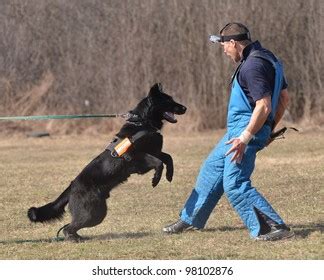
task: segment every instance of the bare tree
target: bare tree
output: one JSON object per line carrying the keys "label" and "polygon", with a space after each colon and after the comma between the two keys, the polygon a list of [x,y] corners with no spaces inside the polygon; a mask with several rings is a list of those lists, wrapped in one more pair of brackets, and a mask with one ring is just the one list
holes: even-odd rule
{"label": "bare tree", "polygon": [[[323,1],[317,0],[302,1],[298,0],[281,1],[277,0],[233,0],[229,1],[211,0],[112,0],[108,1],[92,0],[1,0],[0,5],[0,115],[44,114],[109,113],[126,111],[145,95],[153,83],[162,81],[166,90],[189,107],[185,129],[207,129],[224,127],[227,113],[228,81],[235,66],[222,54],[221,48],[208,42],[208,35],[216,32],[229,21],[241,21],[250,27],[253,39],[259,39],[264,46],[272,50],[284,61],[287,79],[292,97],[290,112],[295,121],[305,118],[313,119],[323,115],[323,84],[322,80],[323,66]],[[119,122],[93,121],[88,120],[80,122],[46,123],[48,129],[64,132],[79,132],[92,125],[103,131],[111,129]],[[12,130],[35,128],[33,123],[7,124]]]}

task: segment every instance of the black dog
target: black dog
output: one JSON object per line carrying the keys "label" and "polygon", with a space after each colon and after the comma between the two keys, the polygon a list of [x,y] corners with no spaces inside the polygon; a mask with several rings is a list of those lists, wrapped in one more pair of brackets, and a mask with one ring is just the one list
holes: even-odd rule
{"label": "black dog", "polygon": [[122,182],[126,181],[129,176],[134,173],[143,174],[153,169],[155,170],[151,185],[155,187],[159,182],[161,178],[163,169],[163,162],[166,166],[166,177],[168,181],[172,182],[173,172],[173,162],[172,158],[169,154],[162,152],[163,137],[159,132],[163,125],[163,120],[173,123],[177,122],[173,114],[184,114],[187,108],[176,102],[168,95],[163,92],[161,84],[155,84],[150,90],[149,95],[139,103],[136,108],[128,113],[128,119],[114,139],[103,152],[88,164],[76,178],[72,181],[70,185],[56,200],[38,208],[33,207],[28,210],[28,216],[31,221],[36,222],[44,222],[62,218],[65,211],[64,208],[68,203],[72,218],[71,223],[66,225],[62,228],[66,239],[78,241],[82,238],[76,232],[82,228],[95,226],[101,223],[107,214],[107,209],[106,200],[109,196],[110,191]]}

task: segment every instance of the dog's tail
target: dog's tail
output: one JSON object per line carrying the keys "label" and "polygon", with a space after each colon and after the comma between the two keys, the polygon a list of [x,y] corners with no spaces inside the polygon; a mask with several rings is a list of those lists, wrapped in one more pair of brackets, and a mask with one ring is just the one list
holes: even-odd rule
{"label": "dog's tail", "polygon": [[70,194],[73,182],[72,182],[68,188],[54,201],[47,204],[38,208],[37,207],[33,207],[28,210],[27,215],[31,222],[45,222],[57,219],[61,219],[63,216],[65,211],[64,209],[67,204],[69,201]]}

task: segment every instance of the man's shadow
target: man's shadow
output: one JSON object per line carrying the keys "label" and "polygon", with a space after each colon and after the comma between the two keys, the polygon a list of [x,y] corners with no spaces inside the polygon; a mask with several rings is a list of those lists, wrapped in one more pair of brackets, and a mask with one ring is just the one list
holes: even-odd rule
{"label": "man's shadow", "polygon": [[297,237],[304,239],[314,232],[320,232],[322,235],[324,231],[324,224],[322,223],[310,223],[308,224],[292,224],[291,227]]}
{"label": "man's shadow", "polygon": [[[311,233],[319,231],[322,235],[324,231],[324,224],[318,223],[311,223],[307,224],[293,224],[289,225],[297,238],[305,239],[306,238],[311,234]],[[247,229],[243,226],[222,226],[224,227],[207,228],[203,230],[206,232],[215,232],[219,231],[223,232],[230,231],[236,231],[245,230]]]}

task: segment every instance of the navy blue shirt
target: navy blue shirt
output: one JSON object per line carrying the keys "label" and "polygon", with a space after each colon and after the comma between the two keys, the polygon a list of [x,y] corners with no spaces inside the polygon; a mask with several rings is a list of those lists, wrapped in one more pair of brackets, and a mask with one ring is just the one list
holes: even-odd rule
{"label": "navy blue shirt", "polygon": [[[274,88],[275,80],[275,70],[270,61],[268,61],[259,57],[249,56],[254,50],[258,50],[266,52],[274,57],[274,55],[268,50],[264,49],[257,40],[244,48],[243,53],[242,64],[239,70],[238,75],[238,82],[246,95],[253,109],[255,106],[255,102],[259,100],[272,94]],[[287,82],[284,76],[282,89],[287,88]]]}

